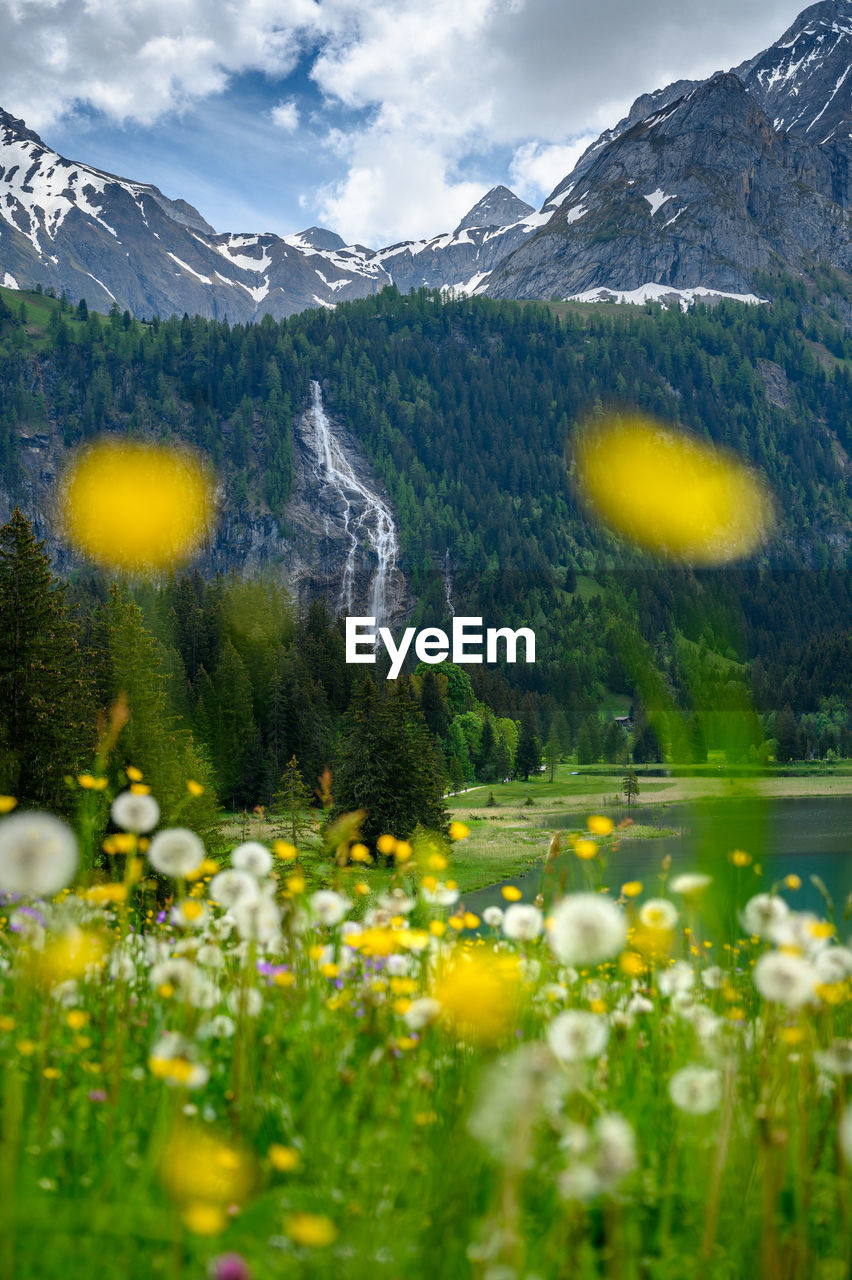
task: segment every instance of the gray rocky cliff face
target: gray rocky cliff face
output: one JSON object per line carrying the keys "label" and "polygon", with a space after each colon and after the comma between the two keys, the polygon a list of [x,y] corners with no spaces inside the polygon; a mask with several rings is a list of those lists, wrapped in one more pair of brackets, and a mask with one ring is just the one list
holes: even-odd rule
{"label": "gray rocky cliff face", "polygon": [[[351,472],[355,491],[334,489],[317,464],[317,433],[310,406],[293,423],[294,492],[286,508],[282,525],[257,500],[238,505],[231,500],[228,476],[223,476],[218,492],[218,516],[213,537],[189,565],[208,577],[236,571],[242,576],[268,576],[285,584],[299,605],[323,596],[333,610],[348,604],[347,611],[361,616],[376,612],[377,557],[366,507],[365,495],[393,516],[390,500],[370,468],[354,436],[332,415],[327,420],[337,446],[337,456]],[[16,501],[32,523],[37,537],[45,543],[54,569],[62,578],[86,569],[86,564],[61,537],[61,512],[57,505],[57,483],[71,457],[59,431],[51,426],[20,438],[20,457],[24,477]],[[382,605],[381,625],[393,626],[410,614],[414,602],[396,557],[391,564]],[[0,523],[7,522],[14,504],[0,477]]]}
{"label": "gray rocky cliff face", "polygon": [[498,185],[490,190],[465,216],[455,229],[455,233],[471,227],[505,227],[522,220],[535,212],[534,208],[518,198],[513,192],[503,185]]}
{"label": "gray rocky cliff face", "polygon": [[559,203],[546,225],[500,265],[485,287],[490,296],[509,298],[565,297],[604,287],[631,291],[651,281],[676,288],[703,287],[740,294],[751,292],[755,271],[780,264],[797,271],[811,261],[828,261],[845,269],[852,267],[852,220],[833,150],[778,131],[736,75],[721,73],[626,129],[596,153],[576,180],[561,186]]}

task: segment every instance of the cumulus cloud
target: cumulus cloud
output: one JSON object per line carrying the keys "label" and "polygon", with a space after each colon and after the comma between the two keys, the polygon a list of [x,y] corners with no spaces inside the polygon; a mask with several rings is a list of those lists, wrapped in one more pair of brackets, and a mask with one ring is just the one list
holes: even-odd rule
{"label": "cumulus cloud", "polygon": [[[697,78],[734,65],[776,39],[801,9],[801,0],[648,0],[641,6],[625,0],[464,0],[260,0],[133,0],[0,0],[0,77],[3,105],[40,129],[81,103],[94,106],[117,121],[147,123],[224,89],[234,74],[254,69],[282,81],[303,56],[339,130],[325,133],[341,163],[340,178],[315,193],[315,209],[347,238],[374,243],[433,232],[453,225],[488,185],[471,179],[499,152],[526,199],[537,204],[566,173],[588,137],[617,121],[637,96],[677,78]],[[272,110],[281,128],[296,128],[300,104],[290,97]]]}
{"label": "cumulus cloud", "polygon": [[516,193],[523,198],[535,203],[544,195],[549,194],[572,169],[587,147],[596,140],[599,132],[590,132],[564,144],[543,144],[537,141],[528,142],[517,148],[512,157],[509,169],[509,175]]}
{"label": "cumulus cloud", "polygon": [[298,106],[295,100],[291,99],[279,102],[270,112],[271,120],[276,127],[286,132],[292,132],[298,127],[300,116]]}

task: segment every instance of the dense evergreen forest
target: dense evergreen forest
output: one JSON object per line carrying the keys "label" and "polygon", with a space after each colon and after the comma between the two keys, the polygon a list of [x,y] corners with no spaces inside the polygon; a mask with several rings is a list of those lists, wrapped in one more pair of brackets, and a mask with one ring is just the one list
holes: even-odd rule
{"label": "dense evergreen forest", "polygon": [[[695,307],[690,310],[530,305],[389,290],[369,299],[246,327],[189,318],[138,322],[116,308],[106,320],[67,300],[3,292],[0,301],[0,462],[5,490],[25,511],[31,502],[20,443],[40,436],[67,447],[110,430],[190,441],[212,456],[235,507],[274,513],[284,531],[293,482],[292,423],[307,405],[309,381],[320,379],[328,410],[351,429],[394,503],[401,533],[403,566],[418,601],[416,620],[441,621],[445,606],[441,566],[450,559],[457,602],[501,625],[532,625],[540,641],[537,665],[411,673],[397,694],[378,685],[376,696],[409,729],[412,751],[425,724],[437,775],[446,786],[537,768],[542,755],[575,752],[579,761],[692,759],[721,748],[732,761],[848,753],[852,721],[849,456],[852,452],[852,342],[830,310],[816,308],[803,285],[777,278],[772,305]],[[136,670],[136,703],[148,702],[171,736],[162,755],[204,774],[227,805],[270,804],[293,758],[310,793],[322,768],[335,761],[346,778],[347,741],[364,730],[368,697],[344,660],[340,622],[320,603],[298,617],[280,587],[193,575],[155,585],[116,588],[80,573],[60,595],[91,707],[103,710]],[[745,567],[701,572],[654,566],[587,521],[571,482],[571,436],[579,421],[612,405],[632,405],[734,449],[765,474],[777,499],[778,523],[773,543]],[[6,773],[19,768],[21,754],[2,706]]]}

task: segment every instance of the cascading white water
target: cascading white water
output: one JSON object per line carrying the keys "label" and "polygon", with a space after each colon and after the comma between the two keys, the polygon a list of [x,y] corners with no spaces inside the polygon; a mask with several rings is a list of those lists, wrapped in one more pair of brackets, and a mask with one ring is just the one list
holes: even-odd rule
{"label": "cascading white water", "polygon": [[386,625],[390,619],[390,609],[399,549],[397,532],[392,513],[387,503],[358,478],[339,441],[332,431],[323,406],[320,383],[312,379],[312,418],[317,459],[316,476],[321,483],[329,486],[338,494],[343,505],[343,526],[350,543],[344,569],[339,602],[340,608],[351,614],[354,601],[355,579],[358,554],[364,535],[376,556],[377,564],[370,583],[369,614],[377,619],[377,626]]}
{"label": "cascading white water", "polygon": [[446,601],[451,618],[455,616],[455,611],[452,600],[452,588],[453,584],[449,548],[447,548],[445,554],[443,575]]}

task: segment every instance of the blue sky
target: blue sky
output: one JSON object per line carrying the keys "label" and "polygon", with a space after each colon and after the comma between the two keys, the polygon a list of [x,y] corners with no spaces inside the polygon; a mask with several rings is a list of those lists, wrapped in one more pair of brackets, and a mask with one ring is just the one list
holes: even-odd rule
{"label": "blue sky", "polygon": [[444,0],[191,0],[0,0],[0,106],[22,117],[62,154],[137,180],[155,182],[168,196],[188,199],[218,230],[291,232],[313,224],[331,226],[348,240],[377,245],[449,230],[488,187],[503,181],[536,207],[570,169],[585,145],[624,114],[636,96],[681,77],[697,78],[734,65],[776,40],[802,7],[791,0],[643,0],[595,0]]}

